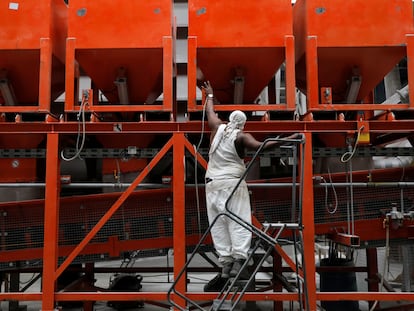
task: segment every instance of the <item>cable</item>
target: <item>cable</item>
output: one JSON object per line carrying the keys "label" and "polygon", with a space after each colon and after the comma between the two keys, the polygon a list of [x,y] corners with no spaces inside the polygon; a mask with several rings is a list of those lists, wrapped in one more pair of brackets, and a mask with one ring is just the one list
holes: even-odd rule
{"label": "cable", "polygon": [[[358,144],[361,133],[364,128],[363,124],[358,130],[357,138],[356,139],[353,147],[342,155],[340,161],[343,163],[348,163],[350,170],[349,168],[350,174],[350,202],[351,206],[348,205],[348,233],[354,234],[354,218],[353,197],[352,176],[352,161],[350,161],[353,157],[355,154]],[[350,215],[350,220],[349,217],[349,213]]]}
{"label": "cable", "polygon": [[331,211],[328,205],[328,188],[327,181],[322,177],[323,180],[325,184],[325,207],[328,213],[332,215],[336,213],[337,212],[338,204],[338,199],[336,190],[334,185],[333,185],[331,173],[329,167],[328,168],[328,173],[329,179],[332,189],[334,197],[334,207]]}
{"label": "cable", "polygon": [[199,235],[201,235],[201,218],[200,205],[199,194],[197,166],[198,164],[198,152],[199,150],[204,137],[205,128],[204,121],[206,108],[207,98],[206,99],[203,106],[202,121],[201,135],[198,143],[197,146],[193,145],[195,157],[194,155],[195,166],[194,164],[195,171],[194,173],[195,185],[196,197],[197,215]]}
{"label": "cable", "polygon": [[[62,159],[65,161],[72,161],[77,158],[79,157],[80,159],[80,155],[83,149],[86,138],[86,130],[85,111],[85,107],[88,102],[88,96],[83,96],[79,111],[77,115],[78,125],[78,134],[75,147],[76,151],[75,155],[69,158],[66,158],[64,154],[64,150],[62,150],[60,154]],[[81,135],[81,123],[82,125],[82,140],[80,145],[79,147],[79,142]],[[83,93],[87,95],[87,92]]]}
{"label": "cable", "polygon": [[359,140],[361,133],[364,128],[363,124],[359,129],[358,132],[357,137],[355,141],[354,146],[350,151],[344,153],[341,157],[340,161],[343,163],[345,163],[351,160],[353,157],[356,151],[356,150]]}
{"label": "cable", "polygon": [[[388,219],[385,219],[384,221],[384,225],[386,228],[386,237],[385,254],[383,270],[383,273],[381,277],[380,285],[379,290],[381,291],[384,285],[385,276],[388,265],[389,253],[389,226]],[[369,311],[373,311],[376,307],[379,301],[377,299],[372,306]]]}

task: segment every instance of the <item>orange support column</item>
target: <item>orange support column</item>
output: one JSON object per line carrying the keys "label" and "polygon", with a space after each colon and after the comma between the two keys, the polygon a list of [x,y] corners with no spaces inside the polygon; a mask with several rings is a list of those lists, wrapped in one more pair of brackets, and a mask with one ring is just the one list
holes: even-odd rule
{"label": "orange support column", "polygon": [[58,252],[57,250],[58,246],[59,200],[60,185],[59,178],[59,172],[58,145],[59,140],[57,133],[48,133],[47,137],[46,170],[46,175],[44,223],[43,275],[42,282],[42,289],[43,293],[42,298],[42,310],[54,310],[54,296],[56,285],[56,280],[55,273],[57,266]]}
{"label": "orange support column", "polygon": [[317,46],[317,36],[308,36],[306,43],[307,47],[306,48],[307,52],[306,57],[306,66],[307,70],[306,74],[307,82],[307,95],[308,109],[312,110],[313,109],[318,108],[319,104],[319,94],[318,87],[319,89],[318,78],[318,69]]}
{"label": "orange support column", "polygon": [[187,71],[188,81],[187,79],[188,87],[188,111],[196,111],[197,109],[196,89],[197,83],[197,65],[196,61],[197,47],[197,37],[193,36],[188,36],[188,64]]}
{"label": "orange support column", "polygon": [[[173,235],[174,257],[174,277],[177,278],[182,268],[186,263],[186,252],[185,207],[185,173],[184,162],[185,140],[184,133],[174,133],[173,162],[173,194],[174,192],[173,201]],[[178,282],[176,288],[178,292],[186,293],[186,278],[187,280],[186,271]],[[185,300],[174,297],[176,303],[181,306],[185,307]]]}
{"label": "orange support column", "polygon": [[163,39],[163,106],[164,110],[168,111],[172,111],[173,93],[173,63],[174,65],[173,58],[173,42],[172,37],[166,35]]}
{"label": "orange support column", "polygon": [[406,38],[407,42],[407,63],[408,71],[407,69],[408,74],[409,90],[409,94],[410,102],[409,104],[410,108],[414,108],[414,36],[413,34],[409,34]]}
{"label": "orange support column", "polygon": [[73,111],[75,103],[75,81],[76,75],[75,70],[76,72],[75,57],[75,48],[76,38],[67,38],[66,45],[66,67],[65,88],[66,92],[65,93],[65,111]]}
{"label": "orange support column", "polygon": [[296,105],[296,96],[295,91],[296,93],[295,72],[295,47],[294,36],[285,36],[285,50],[286,82],[286,103],[288,110],[294,110]]}
{"label": "orange support column", "polygon": [[313,176],[312,163],[312,134],[309,132],[305,134],[305,144],[301,151],[304,152],[304,163],[302,163],[304,172],[303,189],[303,203],[302,216],[304,229],[303,230],[304,266],[305,284],[309,306],[306,306],[305,310],[317,310],[316,299],[316,287],[315,272],[316,274],[314,251],[315,244],[314,209]]}
{"label": "orange support column", "polygon": [[39,82],[39,111],[50,111],[51,90],[52,76],[52,46],[50,38],[40,38],[40,59]]}

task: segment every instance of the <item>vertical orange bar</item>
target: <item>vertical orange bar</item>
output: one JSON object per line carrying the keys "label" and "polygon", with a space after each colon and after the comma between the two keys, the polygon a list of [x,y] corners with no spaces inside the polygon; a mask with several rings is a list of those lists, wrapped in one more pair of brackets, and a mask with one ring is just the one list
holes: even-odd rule
{"label": "vertical orange bar", "polygon": [[303,232],[304,264],[305,262],[304,273],[306,275],[305,282],[308,297],[309,309],[305,306],[305,310],[317,310],[316,291],[316,284],[315,273],[316,273],[314,252],[315,250],[315,245],[314,208],[313,178],[312,161],[312,133],[308,132],[305,135],[305,143],[301,150],[304,154],[304,163],[302,163],[304,172],[304,180],[302,181],[303,191],[303,195],[302,218],[304,227]]}
{"label": "vertical orange bar", "polygon": [[50,38],[40,38],[40,58],[39,81],[39,110],[47,112],[50,111],[51,90],[52,68],[52,49],[51,42]]}
{"label": "vertical orange bar", "polygon": [[58,251],[59,195],[60,186],[59,179],[58,138],[58,133],[47,133],[46,166],[46,178],[44,216],[44,238],[43,261],[43,266],[42,289],[43,293],[42,298],[42,310],[54,310],[55,306],[54,302],[55,282],[56,281],[55,272],[57,267]]}
{"label": "vertical orange bar", "polygon": [[188,83],[188,111],[196,111],[196,98],[197,78],[197,58],[196,54],[197,54],[196,50],[197,46],[197,37],[193,36],[188,36],[188,65],[187,69]]}
{"label": "vertical orange bar", "polygon": [[[185,140],[184,133],[180,132],[173,135],[174,144],[173,147],[173,194],[174,192],[173,201],[173,235],[174,257],[174,277],[177,278],[182,268],[186,262],[186,246],[185,213],[185,169],[184,165],[185,153]],[[176,287],[177,291],[182,293],[186,292],[187,284],[186,285],[187,276],[185,271],[179,280]],[[174,296],[174,302],[185,308],[185,300]]]}
{"label": "vertical orange bar", "polygon": [[295,62],[294,37],[289,35],[290,36],[285,36],[285,48],[286,82],[286,105],[288,110],[295,110],[296,102],[295,97]]}
{"label": "vertical orange bar", "polygon": [[410,108],[414,108],[414,34],[409,34],[406,36],[407,44],[407,59],[408,75],[409,89],[409,93],[410,103],[409,104]]}
{"label": "vertical orange bar", "polygon": [[[378,275],[378,260],[377,249],[372,247],[366,249],[366,257],[367,267],[368,291],[371,292],[377,292],[380,290],[378,282],[376,282]],[[369,310],[372,310],[372,307],[375,302],[373,301],[369,301]]]}
{"label": "vertical orange bar", "polygon": [[69,112],[74,110],[75,94],[75,46],[76,38],[67,38],[66,43],[66,64],[65,71],[66,69],[65,78],[65,112]]}
{"label": "vertical orange bar", "polygon": [[172,111],[173,91],[173,47],[172,38],[166,35],[163,39],[163,107],[165,111]]}
{"label": "vertical orange bar", "polygon": [[308,36],[306,43],[306,67],[307,89],[307,97],[308,109],[312,110],[313,109],[318,108],[319,99],[318,82],[318,70],[317,47],[317,36]]}

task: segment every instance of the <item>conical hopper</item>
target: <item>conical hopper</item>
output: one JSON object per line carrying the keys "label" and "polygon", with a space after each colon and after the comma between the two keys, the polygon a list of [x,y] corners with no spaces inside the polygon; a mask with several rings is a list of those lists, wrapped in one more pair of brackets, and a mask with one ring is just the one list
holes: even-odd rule
{"label": "conical hopper", "polygon": [[292,39],[292,10],[290,1],[281,0],[225,1],[189,0],[188,4],[189,8],[189,53],[188,57],[189,69],[189,106],[194,105],[196,82],[191,80],[198,70],[198,80],[209,80],[214,88],[215,95],[221,104],[253,104],[255,100],[269,83],[286,58],[286,41]]}
{"label": "conical hopper", "polygon": [[[80,0],[71,0],[69,4],[69,18],[68,31],[70,39],[68,50],[74,48],[74,58],[81,72],[91,78],[94,87],[100,90],[108,101],[103,104],[116,105],[122,104],[131,105],[151,104],[163,91],[163,79],[168,72],[164,68],[169,68],[171,75],[172,69],[172,49],[171,38],[173,30],[172,0],[156,0],[152,1],[142,0],[119,0],[115,1],[109,0],[96,1]],[[169,38],[169,64],[165,57],[165,38]],[[118,88],[119,84],[125,82],[124,95],[122,89]],[[148,98],[152,96],[156,96],[150,102]],[[67,79],[73,79],[73,72],[72,77],[67,75]],[[70,88],[66,92],[71,92]]]}
{"label": "conical hopper", "polygon": [[[317,0],[298,0],[295,4],[293,9],[296,61],[296,70],[297,86],[314,101],[321,88],[327,87],[332,89],[332,102],[349,104],[362,103],[389,72],[406,56],[407,34],[412,34],[413,28],[412,0],[357,0],[339,1]],[[353,93],[350,94],[352,81],[358,81]],[[353,80],[356,76],[360,80]]]}
{"label": "conical hopper", "polygon": [[[50,102],[64,92],[64,54],[65,48],[67,7],[62,0],[44,0],[40,1],[22,0],[13,2],[9,1],[3,1],[0,6],[0,77],[2,93],[2,111],[27,111],[50,110]],[[25,108],[22,106],[34,106]]]}

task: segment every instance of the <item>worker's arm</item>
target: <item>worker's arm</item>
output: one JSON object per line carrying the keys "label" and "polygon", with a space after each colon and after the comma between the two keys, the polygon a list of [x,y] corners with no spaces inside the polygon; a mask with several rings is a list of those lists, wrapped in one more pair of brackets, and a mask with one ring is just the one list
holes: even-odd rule
{"label": "worker's arm", "polygon": [[208,124],[213,134],[217,131],[217,129],[222,122],[222,121],[216,114],[214,110],[214,97],[213,90],[211,86],[209,81],[208,81],[204,83],[203,89],[205,90],[206,98],[206,108],[205,106],[208,123]]}
{"label": "worker's arm", "polygon": [[[241,143],[242,147],[243,145],[245,149],[256,150],[264,143],[256,140],[251,134],[243,132],[239,132],[237,139],[237,143]],[[287,143],[282,140],[278,140],[280,141],[271,141],[267,142],[263,149],[264,150],[270,149],[280,145]],[[300,134],[292,134],[292,135],[282,138],[287,140],[292,139],[298,139],[300,136]]]}

